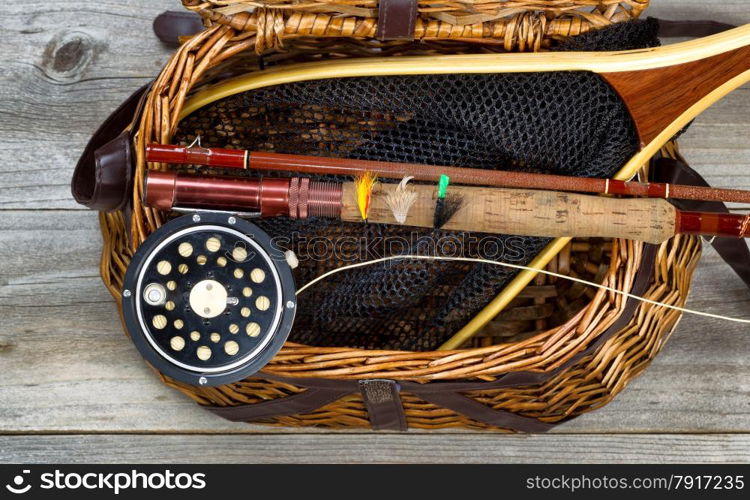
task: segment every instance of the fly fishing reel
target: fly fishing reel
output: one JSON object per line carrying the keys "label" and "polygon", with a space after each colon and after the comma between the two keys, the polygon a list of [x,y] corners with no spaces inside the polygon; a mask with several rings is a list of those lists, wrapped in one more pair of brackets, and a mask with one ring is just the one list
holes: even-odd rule
{"label": "fly fishing reel", "polygon": [[122,296],[125,322],[130,335],[141,354],[160,372],[191,385],[220,385],[240,380],[260,370],[280,349],[291,330],[296,308],[295,287],[290,268],[282,252],[272,246],[270,237],[253,224],[231,215],[220,213],[200,213],[180,217],[167,223],[156,231],[139,247],[126,273]]}

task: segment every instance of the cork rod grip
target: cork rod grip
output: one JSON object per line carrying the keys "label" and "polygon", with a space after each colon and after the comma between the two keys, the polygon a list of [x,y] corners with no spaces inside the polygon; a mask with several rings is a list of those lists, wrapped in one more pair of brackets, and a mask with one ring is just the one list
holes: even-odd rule
{"label": "cork rod grip", "polygon": [[[451,186],[448,193],[464,196],[463,206],[443,228],[451,230],[550,237],[607,237],[632,239],[656,244],[661,243],[675,235],[677,211],[668,201],[660,199],[620,199],[549,191]],[[410,188],[418,193],[417,200],[409,212],[405,225],[431,228],[438,189],[433,185],[411,185]],[[395,184],[378,183],[373,191],[368,220],[379,223],[397,223],[386,203],[386,195],[396,188]],[[361,221],[357,205],[354,184],[349,182],[343,185],[342,220]]]}

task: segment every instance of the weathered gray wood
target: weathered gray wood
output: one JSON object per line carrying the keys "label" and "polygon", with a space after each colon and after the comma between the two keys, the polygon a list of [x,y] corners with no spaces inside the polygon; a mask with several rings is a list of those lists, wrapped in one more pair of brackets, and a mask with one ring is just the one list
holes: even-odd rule
{"label": "weathered gray wood", "polygon": [[83,2],[78,0],[55,2],[25,1],[3,6],[0,19],[5,36],[0,48],[3,70],[0,74],[0,133],[4,153],[0,168],[0,208],[79,208],[71,198],[68,183],[76,160],[91,135],[105,117],[128,95],[157,74],[171,52],[156,39],[151,28],[152,19],[166,8],[181,9],[180,1]]}
{"label": "weathered gray wood", "polygon": [[[20,1],[3,7],[0,20],[6,35],[0,48],[4,71],[0,75],[0,137],[5,153],[0,168],[0,319],[0,367],[4,368],[0,394],[0,433],[166,433],[264,433],[252,436],[8,436],[0,438],[0,460],[43,461],[53,458],[82,462],[115,459],[126,461],[164,461],[199,455],[209,461],[350,461],[363,458],[363,449],[373,461],[455,461],[479,460],[549,461],[549,448],[558,447],[572,461],[630,460],[653,461],[748,461],[748,435],[677,436],[653,435],[602,436],[596,433],[750,433],[750,328],[688,316],[653,365],[608,406],[554,430],[558,435],[531,437],[455,434],[436,436],[416,435],[270,436],[265,434],[326,431],[272,428],[228,423],[199,409],[190,400],[158,383],[122,331],[113,302],[97,277],[100,241],[97,218],[71,201],[68,184],[76,158],[101,120],[129,93],[156,74],[170,52],[151,35],[151,19],[162,10],[179,7],[179,1],[88,2],[61,0],[51,8],[49,2]],[[688,160],[718,186],[750,187],[750,86],[731,94],[699,118],[682,140],[682,150]],[[750,313],[750,292],[710,250],[696,275],[690,307],[716,313],[747,317]],[[708,17],[736,23],[750,22],[748,2],[737,0],[708,5],[701,0],[654,0],[651,15],[677,19]]]}
{"label": "weathered gray wood", "polygon": [[470,435],[399,435],[371,433],[367,435],[340,435],[334,436],[280,435],[230,436],[223,435],[176,436],[102,435],[40,436],[0,436],[0,460],[7,461],[11,459],[28,463],[99,463],[309,463],[595,463],[750,463],[750,437],[743,435],[666,435],[558,436]]}
{"label": "weathered gray wood", "polygon": [[731,0],[708,4],[703,0],[651,0],[649,8],[645,11],[645,15],[670,20],[712,20],[735,24],[747,23],[750,16],[746,0]]}

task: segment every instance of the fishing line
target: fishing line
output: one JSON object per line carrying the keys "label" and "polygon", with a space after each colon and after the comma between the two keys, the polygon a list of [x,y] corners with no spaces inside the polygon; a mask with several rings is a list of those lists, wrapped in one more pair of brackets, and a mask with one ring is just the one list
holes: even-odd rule
{"label": "fishing line", "polygon": [[650,299],[594,282],[545,270],[537,269],[522,265],[499,262],[485,259],[464,257],[451,257],[416,255],[397,255],[363,262],[340,267],[324,273],[298,289],[296,295],[300,294],[317,283],[335,274],[348,270],[395,260],[422,260],[463,262],[487,264],[518,270],[528,271],[570,281],[608,291],[644,303],[677,311],[682,313],[743,324],[750,324],[750,319],[743,319],[704,312],[672,305]]}

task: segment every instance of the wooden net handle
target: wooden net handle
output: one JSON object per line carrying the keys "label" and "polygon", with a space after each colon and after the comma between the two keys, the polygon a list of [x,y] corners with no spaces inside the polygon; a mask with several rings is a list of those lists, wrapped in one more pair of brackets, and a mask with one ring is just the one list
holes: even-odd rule
{"label": "wooden net handle", "polygon": [[[448,230],[550,237],[597,237],[622,238],[660,244],[675,235],[677,211],[668,201],[660,199],[622,199],[549,191],[451,186],[448,190],[450,194],[461,195],[464,200],[463,206],[444,227]],[[437,187],[428,185],[413,185],[408,188],[415,191],[418,195],[404,224],[419,227],[432,227],[437,195]],[[374,187],[368,218],[370,222],[397,224],[386,202],[386,195],[396,188],[395,184],[381,184]],[[349,221],[361,221],[357,204],[354,183],[344,183],[343,196],[342,219]]]}

